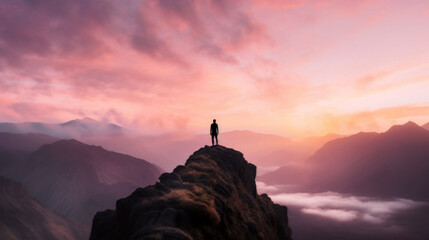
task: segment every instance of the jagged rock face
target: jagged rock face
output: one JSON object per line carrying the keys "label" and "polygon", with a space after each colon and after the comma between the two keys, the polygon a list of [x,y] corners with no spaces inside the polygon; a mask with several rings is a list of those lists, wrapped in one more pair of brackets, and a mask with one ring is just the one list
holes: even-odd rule
{"label": "jagged rock face", "polygon": [[220,146],[209,147],[205,146],[190,156],[185,165],[176,167],[172,173],[165,173],[160,176],[160,182],[145,188],[139,188],[128,197],[118,200],[116,204],[116,210],[107,210],[96,214],[93,221],[91,240],[131,239],[136,240],[176,239],[190,240],[203,239],[241,239],[245,240],[258,239],[292,239],[287,216],[287,208],[273,203],[266,194],[258,195],[255,187],[256,167],[245,160],[240,152]]}

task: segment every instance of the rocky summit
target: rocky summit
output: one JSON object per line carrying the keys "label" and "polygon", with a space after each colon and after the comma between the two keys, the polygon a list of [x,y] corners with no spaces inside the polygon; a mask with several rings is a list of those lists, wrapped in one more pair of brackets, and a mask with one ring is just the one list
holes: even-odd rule
{"label": "rocky summit", "polygon": [[291,239],[291,230],[288,224],[287,208],[273,203],[265,193],[258,196],[255,183],[256,167],[245,160],[242,153],[222,146],[205,146],[191,155],[184,166],[180,165],[174,169],[172,173],[165,173],[158,177],[160,181],[153,185],[143,188],[138,188],[128,197],[118,200],[116,204],[116,210],[106,210],[98,213],[94,216],[90,240],[109,240],[124,239],[143,240],[172,239],[188,240],[207,239],[233,239],[242,240],[262,239],[266,240],[275,239]]}

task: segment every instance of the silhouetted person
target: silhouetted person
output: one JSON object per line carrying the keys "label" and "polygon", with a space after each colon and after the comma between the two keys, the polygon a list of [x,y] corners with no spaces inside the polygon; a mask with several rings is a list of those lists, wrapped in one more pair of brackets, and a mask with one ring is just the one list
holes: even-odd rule
{"label": "silhouetted person", "polygon": [[216,119],[213,119],[213,123],[211,125],[210,129],[210,133],[212,141],[212,145],[214,145],[214,137],[216,140],[216,145],[218,145],[218,139],[217,137],[219,132],[218,125],[216,123]]}

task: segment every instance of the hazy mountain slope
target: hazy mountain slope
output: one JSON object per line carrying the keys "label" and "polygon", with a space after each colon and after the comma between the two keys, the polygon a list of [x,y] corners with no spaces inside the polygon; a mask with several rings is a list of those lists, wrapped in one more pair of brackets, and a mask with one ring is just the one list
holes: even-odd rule
{"label": "hazy mountain slope", "polygon": [[[127,130],[115,124],[100,122],[87,118],[73,120],[59,124],[35,123],[0,123],[0,130],[18,133],[32,132],[43,133],[62,138],[74,138],[78,140],[89,144],[100,145],[112,150],[129,154],[145,159],[156,164],[166,170],[172,170],[176,165],[180,164],[180,160],[189,156],[189,153],[205,144],[210,145],[211,141],[209,134],[203,134],[175,133],[158,136],[143,136]],[[331,134],[321,137],[313,137],[305,139],[301,141],[296,141],[280,136],[273,134],[265,134],[242,130],[237,131],[221,132],[219,136],[219,143],[225,145],[239,149],[243,149],[249,162],[252,162],[260,167],[262,173],[273,167],[277,167],[287,165],[293,162],[298,162],[308,158],[317,149],[326,142],[335,138],[339,137],[339,135]]]}
{"label": "hazy mountain slope", "polygon": [[84,222],[90,222],[95,212],[114,205],[116,199],[130,193],[137,187],[146,186],[155,182],[160,173],[157,167],[143,160],[126,155],[108,151],[100,147],[83,144],[75,140],[61,140],[54,143],[45,145],[29,155],[17,165],[3,175],[23,183],[32,195],[48,208],[65,215]]}
{"label": "hazy mountain slope", "polygon": [[321,191],[328,190],[362,195],[388,197],[401,197],[419,200],[429,200],[429,179],[426,175],[429,171],[429,132],[414,123],[410,122],[403,125],[394,126],[384,133],[361,133],[345,138],[335,140],[328,143],[323,147],[309,160],[309,164],[314,164],[310,184],[313,189]]}
{"label": "hazy mountain slope", "polygon": [[256,179],[270,185],[276,185],[280,184],[287,185],[297,185],[304,184],[307,179],[309,174],[310,168],[304,165],[291,165],[293,164],[281,167],[274,171],[269,172],[260,176]]}
{"label": "hazy mountain slope", "polygon": [[27,134],[20,134],[0,132],[0,176],[5,174],[11,171],[10,167],[19,168],[22,162],[31,152],[36,150],[42,146],[42,145],[52,143],[58,140],[58,139],[42,134],[35,134],[31,133]]}
{"label": "hazy mountain slope", "polygon": [[9,240],[55,240],[59,239],[70,240],[78,240],[87,239],[89,235],[89,225],[85,225],[58,215],[47,209],[29,195],[22,185],[6,178],[0,177],[0,239]]}
{"label": "hazy mountain slope", "polygon": [[27,133],[29,134],[17,134],[5,132],[0,132],[0,150],[29,151],[34,151],[41,147],[42,145],[52,143],[59,140],[59,139],[43,134]]}
{"label": "hazy mountain slope", "polygon": [[62,123],[57,124],[36,122],[12,123],[0,123],[0,132],[19,133],[38,133],[45,134],[56,137],[61,138],[81,138],[99,136],[104,136],[115,135],[123,133],[123,129],[119,126],[115,124],[110,123],[106,123],[97,121],[90,118],[83,118],[81,119],[77,119]]}
{"label": "hazy mountain slope", "polygon": [[427,130],[429,130],[429,122],[423,125],[421,126]]}
{"label": "hazy mountain slope", "polygon": [[341,138],[346,137],[346,136],[333,133],[322,136],[318,136],[308,137],[302,140],[304,141],[306,145],[311,146],[312,146],[313,149],[316,150],[320,148],[325,144],[333,140]]}

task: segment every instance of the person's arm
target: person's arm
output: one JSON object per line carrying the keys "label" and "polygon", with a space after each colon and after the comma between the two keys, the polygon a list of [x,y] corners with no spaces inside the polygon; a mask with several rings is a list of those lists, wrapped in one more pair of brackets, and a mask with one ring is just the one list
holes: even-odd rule
{"label": "person's arm", "polygon": [[216,135],[220,134],[219,133],[219,129],[217,124],[216,126]]}

